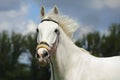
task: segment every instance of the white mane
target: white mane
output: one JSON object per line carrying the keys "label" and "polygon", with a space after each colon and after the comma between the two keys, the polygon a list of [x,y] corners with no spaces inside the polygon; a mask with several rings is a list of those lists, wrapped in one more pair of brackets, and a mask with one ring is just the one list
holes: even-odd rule
{"label": "white mane", "polygon": [[75,23],[77,22],[72,19],[66,16],[61,15],[59,14],[55,14],[51,12],[47,14],[44,16],[44,20],[45,18],[54,20],[58,22],[60,26],[69,37],[72,38],[73,33],[76,31],[79,26],[78,23]]}

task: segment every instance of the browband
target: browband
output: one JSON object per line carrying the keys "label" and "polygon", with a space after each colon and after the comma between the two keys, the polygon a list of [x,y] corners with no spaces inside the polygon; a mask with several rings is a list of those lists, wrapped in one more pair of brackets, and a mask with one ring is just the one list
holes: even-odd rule
{"label": "browband", "polygon": [[51,21],[56,23],[59,24],[57,21],[50,19],[44,19],[40,21],[42,22],[41,23],[45,21]]}

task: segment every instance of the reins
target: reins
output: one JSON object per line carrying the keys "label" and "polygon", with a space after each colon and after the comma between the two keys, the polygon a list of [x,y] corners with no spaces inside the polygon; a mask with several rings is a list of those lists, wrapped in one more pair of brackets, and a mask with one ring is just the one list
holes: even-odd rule
{"label": "reins", "polygon": [[51,74],[53,78],[53,80],[55,80],[54,68],[52,61],[51,60],[49,56],[49,59],[52,72]]}

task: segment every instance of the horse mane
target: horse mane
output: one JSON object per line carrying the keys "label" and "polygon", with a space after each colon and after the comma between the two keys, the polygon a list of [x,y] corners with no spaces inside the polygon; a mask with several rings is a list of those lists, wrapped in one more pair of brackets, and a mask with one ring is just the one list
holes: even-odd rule
{"label": "horse mane", "polygon": [[45,18],[54,20],[58,22],[60,26],[67,35],[71,38],[72,38],[73,33],[77,30],[79,26],[77,22],[67,16],[58,14],[53,14],[55,13],[51,12],[47,14],[43,17]]}

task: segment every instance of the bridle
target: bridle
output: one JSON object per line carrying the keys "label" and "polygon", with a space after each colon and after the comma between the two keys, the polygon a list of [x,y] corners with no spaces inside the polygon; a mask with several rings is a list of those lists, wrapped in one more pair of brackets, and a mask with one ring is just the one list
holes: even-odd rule
{"label": "bridle", "polygon": [[[51,53],[52,53],[56,52],[51,50],[50,49],[49,43],[48,45],[46,42],[40,42],[42,43],[38,44],[36,50],[38,50],[40,48],[45,48]],[[52,62],[50,56],[49,56],[48,60],[49,58],[49,63],[50,63],[53,77],[53,80],[55,80],[54,67]],[[44,19],[40,21],[42,22],[41,23],[45,21],[51,21],[59,25],[60,24],[56,21],[52,19]],[[55,44],[59,42],[59,35],[58,33],[57,39],[53,45],[56,46],[58,46],[58,44]],[[52,54],[50,54],[50,55],[51,55]]]}
{"label": "bridle", "polygon": [[[40,49],[38,48],[43,48],[47,49],[50,53],[54,52],[49,49],[51,49],[48,43],[44,41],[41,41],[43,42],[39,42],[41,43],[37,45],[36,50]],[[59,25],[60,24],[56,21],[52,19],[44,19],[40,21],[42,22],[41,23],[45,21],[51,21]],[[59,34],[58,32],[57,36],[56,40],[57,39],[53,45],[56,46],[58,46],[55,44],[59,42],[59,36],[60,32]]]}

